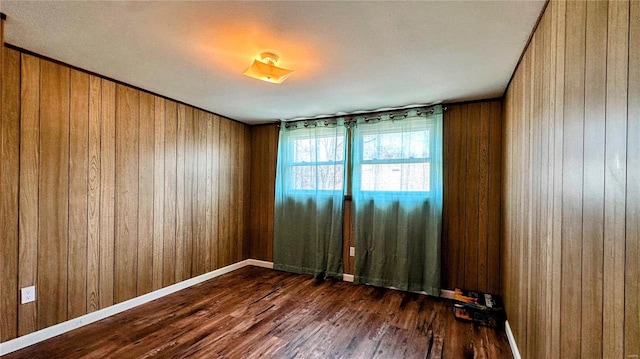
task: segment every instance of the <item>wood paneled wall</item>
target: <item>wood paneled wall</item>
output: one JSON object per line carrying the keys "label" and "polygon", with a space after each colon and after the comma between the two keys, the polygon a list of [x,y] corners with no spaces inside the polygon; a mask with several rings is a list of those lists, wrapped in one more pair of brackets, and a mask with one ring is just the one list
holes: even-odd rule
{"label": "wood paneled wall", "polygon": [[[248,244],[245,233],[249,208],[250,132],[247,126],[140,90],[12,49],[4,48],[1,135],[0,210],[1,304],[1,340],[6,341],[161,288],[247,258]],[[19,288],[36,284],[37,302],[22,305],[18,304]]]}
{"label": "wood paneled wall", "polygon": [[502,104],[500,100],[494,100],[460,104],[449,105],[443,120],[443,144],[444,196],[442,238],[442,288],[452,289],[457,287],[494,293],[500,293],[500,250],[501,182],[502,140],[501,136]]}
{"label": "wood paneled wall", "polygon": [[250,249],[249,254],[250,258],[268,261],[273,261],[273,237],[275,190],[275,183],[279,129],[276,125],[270,124],[251,127],[251,147],[252,151],[251,164],[251,210],[249,226],[250,230]]}
{"label": "wood paneled wall", "polygon": [[[443,288],[461,287],[498,293],[500,289],[499,256],[500,243],[501,141],[502,104],[500,100],[449,105],[444,117],[444,160],[445,166],[443,236],[443,273],[442,282]],[[273,246],[273,214],[278,135],[278,127],[274,125],[252,126],[252,176],[251,183],[252,213],[250,222],[251,232],[251,258],[271,261]],[[354,243],[350,238],[345,238],[345,261],[349,260],[347,243]],[[353,269],[350,259],[345,266],[345,273],[351,273]],[[354,231],[345,229],[345,235]],[[348,212],[346,218],[351,218]]]}
{"label": "wood paneled wall", "polygon": [[640,35],[640,1],[558,1],[552,0],[548,5],[507,91],[504,104],[504,173],[502,270],[503,292],[508,318],[523,358],[630,358],[640,356],[640,227]]}

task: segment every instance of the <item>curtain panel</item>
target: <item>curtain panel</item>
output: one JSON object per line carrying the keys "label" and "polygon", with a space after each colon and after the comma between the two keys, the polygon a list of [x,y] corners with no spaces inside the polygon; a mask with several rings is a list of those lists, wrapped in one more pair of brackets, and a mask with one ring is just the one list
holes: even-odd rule
{"label": "curtain panel", "polygon": [[440,105],[429,112],[419,113],[415,110],[409,111],[405,117],[397,118],[358,119],[352,134],[352,151],[353,171],[352,190],[355,215],[354,219],[356,255],[355,260],[355,282],[412,291],[422,291],[435,296],[440,294],[440,270],[443,182],[442,175],[442,110]]}
{"label": "curtain panel", "polygon": [[320,279],[331,278],[342,279],[343,272],[342,249],[342,240],[346,145],[346,129],[342,120],[303,121],[295,124],[282,124],[280,129],[276,181],[274,239],[274,268],[296,273],[314,275]]}

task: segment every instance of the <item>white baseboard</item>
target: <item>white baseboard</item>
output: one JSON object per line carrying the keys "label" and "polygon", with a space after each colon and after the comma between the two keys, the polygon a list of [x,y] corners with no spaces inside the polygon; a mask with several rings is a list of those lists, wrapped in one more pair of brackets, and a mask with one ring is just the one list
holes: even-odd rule
{"label": "white baseboard", "polygon": [[511,348],[514,359],[521,359],[521,356],[518,349],[515,339],[512,332],[508,321],[506,321],[505,324],[505,330],[509,344]]}
{"label": "white baseboard", "polygon": [[343,274],[343,281],[349,282],[353,283],[354,281],[354,275],[350,274]]}
{"label": "white baseboard", "polygon": [[8,354],[15,351],[92,323],[133,308],[146,303],[208,280],[244,267],[250,265],[268,268],[272,268],[274,263],[251,259],[247,259],[204,274],[149,293],[111,306],[53,326],[19,337],[15,339],[0,343],[0,356]]}

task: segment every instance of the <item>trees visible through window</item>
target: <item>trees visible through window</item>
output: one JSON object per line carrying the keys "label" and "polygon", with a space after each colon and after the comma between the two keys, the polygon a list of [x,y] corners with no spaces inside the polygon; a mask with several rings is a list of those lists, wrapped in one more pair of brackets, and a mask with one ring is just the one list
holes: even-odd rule
{"label": "trees visible through window", "polygon": [[304,138],[295,138],[292,142],[293,149],[292,153],[293,157],[290,163],[291,167],[292,184],[294,190],[342,190],[344,185],[344,159],[345,153],[343,137],[328,136],[324,137]]}

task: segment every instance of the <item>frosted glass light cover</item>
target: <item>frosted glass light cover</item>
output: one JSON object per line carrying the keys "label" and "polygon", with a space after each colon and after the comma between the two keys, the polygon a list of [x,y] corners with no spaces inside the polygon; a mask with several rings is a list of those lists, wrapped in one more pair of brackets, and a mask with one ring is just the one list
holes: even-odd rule
{"label": "frosted glass light cover", "polygon": [[262,62],[258,60],[254,60],[250,67],[243,73],[250,77],[260,80],[273,83],[280,84],[290,76],[294,71],[286,69],[270,64]]}

